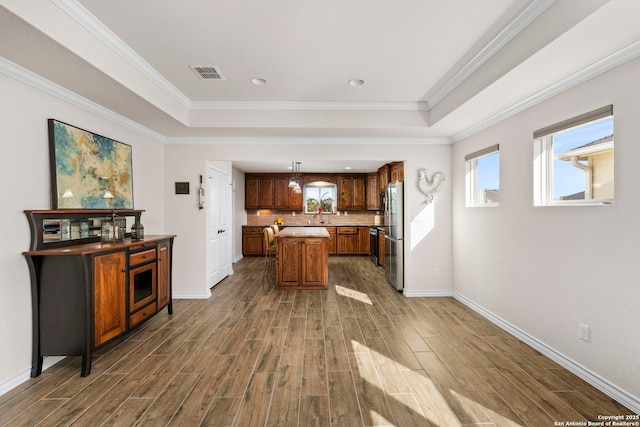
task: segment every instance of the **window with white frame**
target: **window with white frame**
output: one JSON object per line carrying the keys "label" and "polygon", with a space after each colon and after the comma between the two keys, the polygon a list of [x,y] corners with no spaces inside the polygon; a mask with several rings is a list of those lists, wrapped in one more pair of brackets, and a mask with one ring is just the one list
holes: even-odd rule
{"label": "window with white frame", "polygon": [[614,198],[614,150],[613,107],[610,105],[539,130],[534,133],[534,206],[610,204]]}
{"label": "window with white frame", "polygon": [[304,212],[307,214],[331,214],[335,213],[337,188],[336,184],[327,182],[317,181],[304,185]]}
{"label": "window with white frame", "polygon": [[489,206],[499,206],[499,145],[494,145],[465,156],[466,182],[466,207]]}

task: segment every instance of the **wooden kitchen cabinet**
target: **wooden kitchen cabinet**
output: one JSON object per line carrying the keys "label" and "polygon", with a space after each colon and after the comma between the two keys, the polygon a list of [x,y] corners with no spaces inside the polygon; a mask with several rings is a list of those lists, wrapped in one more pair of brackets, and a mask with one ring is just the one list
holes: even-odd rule
{"label": "wooden kitchen cabinet", "polygon": [[390,166],[390,178],[391,182],[396,181],[404,181],[404,162],[392,162]]}
{"label": "wooden kitchen cabinet", "polygon": [[291,175],[287,174],[245,174],[245,209],[263,209],[290,210],[301,211],[303,207],[302,193],[296,193],[288,186]]}
{"label": "wooden kitchen cabinet", "polygon": [[264,227],[260,226],[242,226],[242,250],[243,256],[259,256],[264,255],[264,236],[262,231]]}
{"label": "wooden kitchen cabinet", "polygon": [[281,176],[274,176],[274,202],[272,208],[277,209],[301,211],[303,208],[303,197],[302,193],[296,193],[293,188],[289,187],[290,175],[283,175]]}
{"label": "wooden kitchen cabinet", "polygon": [[379,192],[381,193],[385,191],[386,184],[387,185],[390,181],[390,168],[388,164],[385,164],[378,169],[378,178]]}
{"label": "wooden kitchen cabinet", "polygon": [[352,255],[358,253],[358,227],[338,227],[337,232],[337,254],[344,255]]}
{"label": "wooden kitchen cabinet", "polygon": [[[144,240],[134,241],[127,237],[117,242],[100,242],[100,235],[83,236],[75,240],[51,239],[51,236],[63,236],[60,232],[55,234],[49,226],[62,221],[92,222],[94,218],[103,218],[112,212],[101,210],[62,210],[25,211],[32,233],[30,250],[23,253],[28,264],[31,282],[32,306],[32,362],[31,377],[41,375],[44,356],[82,356],[82,376],[90,375],[92,354],[98,348],[112,342],[127,333],[137,324],[153,316],[161,307],[168,306],[168,313],[172,315],[171,280],[171,260],[174,235],[156,236],[145,236]],[[127,210],[117,210],[117,214],[123,216],[134,216],[139,221],[141,211]],[[140,282],[147,293],[136,292]],[[160,278],[156,277],[155,271],[160,271]],[[162,300],[156,300],[160,292]]]}
{"label": "wooden kitchen cabinet", "polygon": [[94,303],[94,346],[98,346],[125,332],[127,328],[126,273],[126,251],[122,251],[94,257],[93,275],[94,287],[93,299]]}
{"label": "wooden kitchen cabinet", "polygon": [[377,211],[381,209],[380,202],[380,192],[378,181],[378,172],[374,172],[367,174],[366,193],[366,200],[367,210],[372,210]]}
{"label": "wooden kitchen cabinet", "polygon": [[274,204],[274,178],[272,175],[254,174],[245,174],[245,209],[272,209]]}
{"label": "wooden kitchen cabinet", "polygon": [[333,254],[337,254],[337,228],[335,227],[325,227],[328,233],[329,233],[328,246],[328,251],[330,255]]}
{"label": "wooden kitchen cabinet", "polygon": [[356,175],[342,175],[338,176],[338,210],[365,210],[365,202],[366,192],[365,188],[366,174],[358,174]]}
{"label": "wooden kitchen cabinet", "polygon": [[[292,227],[291,229],[287,228],[281,231],[277,240],[276,259],[276,289],[328,289],[328,234],[316,227]],[[287,235],[290,229],[298,230]]]}
{"label": "wooden kitchen cabinet", "polygon": [[386,251],[385,244],[386,240],[385,237],[385,233],[384,229],[380,228],[379,227],[378,236],[378,262],[384,269],[385,261],[385,249]]}
{"label": "wooden kitchen cabinet", "polygon": [[370,236],[369,227],[358,227],[358,231],[357,234],[358,238],[357,247],[357,253],[363,255],[369,255],[370,251]]}

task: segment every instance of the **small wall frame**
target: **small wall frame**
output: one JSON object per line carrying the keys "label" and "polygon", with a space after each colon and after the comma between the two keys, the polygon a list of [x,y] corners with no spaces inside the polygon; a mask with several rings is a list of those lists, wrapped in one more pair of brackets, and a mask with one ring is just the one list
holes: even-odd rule
{"label": "small wall frame", "polygon": [[175,182],[175,194],[190,194],[189,182]]}

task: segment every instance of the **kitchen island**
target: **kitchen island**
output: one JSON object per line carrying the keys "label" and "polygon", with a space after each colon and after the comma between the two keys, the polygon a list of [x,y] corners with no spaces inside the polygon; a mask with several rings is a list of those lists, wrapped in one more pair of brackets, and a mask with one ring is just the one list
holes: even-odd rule
{"label": "kitchen island", "polygon": [[329,233],[324,227],[287,227],[278,233],[276,251],[276,289],[328,289],[328,249]]}

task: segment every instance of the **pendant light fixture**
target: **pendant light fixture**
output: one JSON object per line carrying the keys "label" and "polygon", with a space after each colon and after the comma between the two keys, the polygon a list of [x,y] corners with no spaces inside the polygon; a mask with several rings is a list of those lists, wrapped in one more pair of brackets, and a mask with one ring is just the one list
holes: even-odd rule
{"label": "pendant light fixture", "polygon": [[289,188],[295,188],[298,183],[297,183],[295,170],[295,164],[292,160],[292,168],[291,166],[292,171],[292,175],[289,181],[289,185],[288,183]]}
{"label": "pendant light fixture", "polygon": [[300,177],[299,175],[301,162],[296,161],[292,161],[292,175],[289,181],[288,187],[293,189],[295,193],[301,193],[302,191],[300,185]]}
{"label": "pendant light fixture", "polygon": [[302,190],[300,184],[300,168],[301,162],[296,162],[295,176],[296,180],[296,184],[294,188],[294,192],[297,193],[302,193]]}

